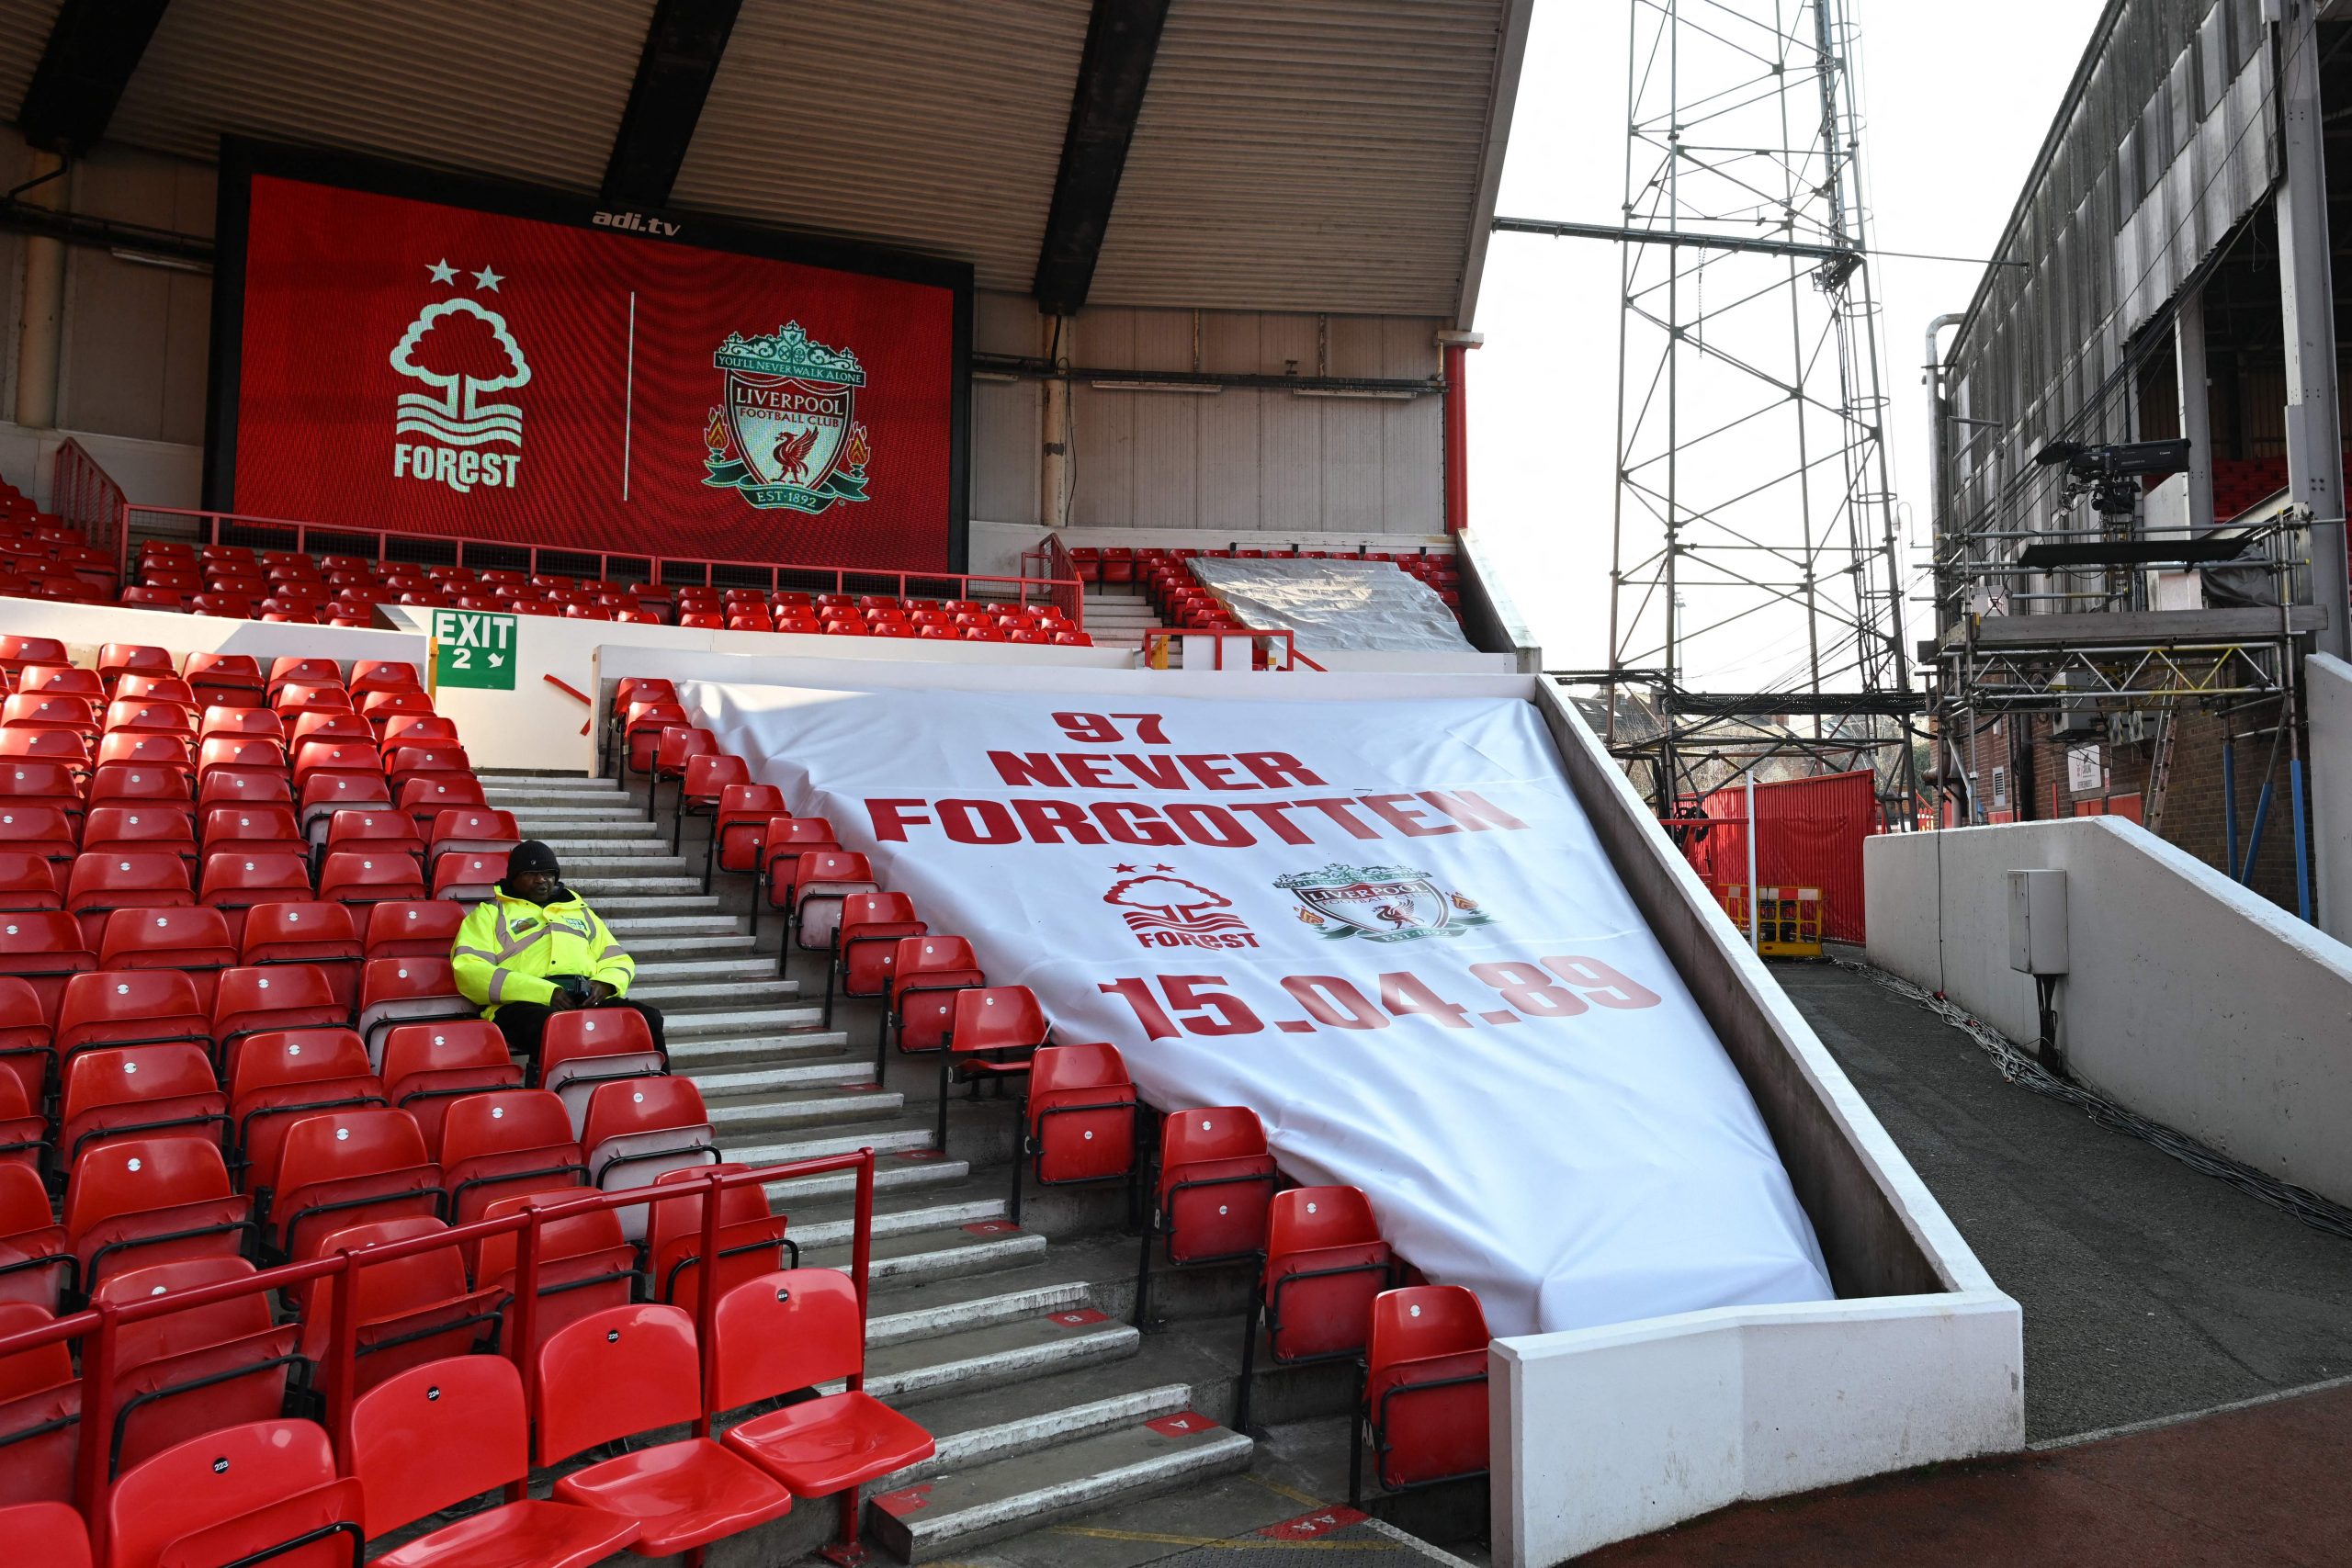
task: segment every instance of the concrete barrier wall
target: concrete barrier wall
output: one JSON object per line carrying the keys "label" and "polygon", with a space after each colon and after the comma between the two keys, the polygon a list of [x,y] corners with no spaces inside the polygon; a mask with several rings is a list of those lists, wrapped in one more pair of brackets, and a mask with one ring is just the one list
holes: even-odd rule
{"label": "concrete barrier wall", "polygon": [[2312,827],[2317,913],[2322,928],[2340,941],[2352,942],[2352,665],[2326,654],[2314,654],[2305,660],[2309,744],[2308,784]]}
{"label": "concrete barrier wall", "polygon": [[2024,1441],[2021,1313],[1998,1289],[1820,1041],[1706,892],[1619,769],[1551,681],[1530,683],[1577,794],[1636,905],[1704,1011],[1756,1100],[1818,1236],[1840,1300],[1820,1303],[1708,1312],[1498,1342],[1493,1364],[1494,1548],[1504,1568],[1534,1568],[1740,1500],[1792,1493],[1911,1466],[2018,1449]]}
{"label": "concrete barrier wall", "polygon": [[313,626],[198,615],[118,606],[73,604],[50,601],[0,597],[0,633],[54,637],[65,642],[77,658],[87,659],[102,645],[112,642],[159,646],[174,652],[224,652],[249,655],[264,661],[287,655],[331,658],[345,663],[361,658],[403,661],[426,669],[426,640],[409,631]]}
{"label": "concrete barrier wall", "polygon": [[2038,1034],[2033,981],[2007,965],[2007,871],[2047,867],[2066,871],[2070,972],[2056,987],[2059,1040],[2072,1073],[2101,1094],[2235,1158],[2341,1203],[2352,1203],[2352,950],[2124,818],[2103,817],[1874,837],[1865,842],[1865,878],[1871,959],[1883,967],[1948,997],[2021,1043]]}

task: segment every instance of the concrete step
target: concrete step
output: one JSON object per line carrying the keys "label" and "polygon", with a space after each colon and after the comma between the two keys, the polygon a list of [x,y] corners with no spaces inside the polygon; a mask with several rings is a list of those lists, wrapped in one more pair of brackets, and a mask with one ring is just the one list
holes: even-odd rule
{"label": "concrete step", "polygon": [[749,1067],[733,1065],[702,1066],[697,1057],[682,1061],[673,1054],[672,1068],[694,1078],[706,1102],[715,1109],[737,1100],[755,1101],[797,1091],[871,1083],[870,1063],[853,1055],[785,1065],[768,1064]]}
{"label": "concrete step", "polygon": [[701,897],[699,877],[681,874],[645,874],[572,875],[567,867],[565,884],[592,903],[601,912],[614,902],[623,902],[640,911],[646,907],[638,900],[676,897],[694,901],[695,906],[714,909],[718,907],[717,897]]}
{"label": "concrete step", "polygon": [[707,1114],[722,1147],[806,1128],[861,1123],[876,1114],[902,1110],[903,1097],[892,1091],[842,1092],[839,1086],[813,1086],[789,1091],[707,1102]]}
{"label": "concrete step", "polygon": [[745,953],[726,956],[684,956],[673,958],[658,957],[633,952],[637,960],[636,983],[658,982],[669,986],[707,981],[777,983],[774,962]]}
{"label": "concrete step", "polygon": [[[796,1063],[839,1060],[857,1064],[854,1074],[842,1066],[841,1081],[868,1081],[871,1077],[870,1060],[849,1051],[846,1037],[839,1031],[754,1029],[739,1032],[722,1025],[717,1032],[700,1027],[727,1014],[693,1014],[673,1022],[668,1030],[672,1070],[695,1077],[708,1098],[707,1077],[785,1067]],[[813,1022],[815,1010],[784,1010],[794,1017],[806,1010]]]}
{"label": "concrete step", "polygon": [[795,1043],[807,1043],[819,1036],[838,1046],[847,1039],[838,1032],[820,1036],[815,1029],[821,1018],[820,1009],[803,1006],[754,1006],[731,1009],[688,1010],[686,1016],[667,1020],[666,1035],[674,1051],[682,1041],[763,1040],[791,1035]]}
{"label": "concrete step", "polygon": [[[650,962],[703,960],[726,956],[747,957],[753,952],[753,938],[741,931],[683,936],[656,933],[637,936],[625,942],[632,956],[643,964]],[[618,923],[607,922],[616,936],[623,934]],[[772,975],[774,964],[763,962],[763,967]]]}
{"label": "concrete step", "polygon": [[[962,1160],[910,1159],[902,1153],[877,1153],[874,1187],[878,1197],[885,1193],[934,1190],[955,1185],[968,1177],[970,1168]],[[763,1189],[774,1205],[789,1213],[804,1213],[808,1205],[829,1200],[854,1198],[855,1172],[833,1172],[766,1183]],[[849,1146],[861,1146],[853,1139]],[[730,1152],[730,1159],[742,1157]]]}
{"label": "concrete step", "polygon": [[[1048,1408],[960,1430],[944,1429],[937,1424],[936,1407],[926,1407],[926,1421],[937,1445],[933,1457],[877,1480],[870,1489],[876,1496],[946,1472],[1032,1452],[1187,1410],[1192,1391],[1182,1382],[1124,1389],[1100,1398],[1075,1403],[1057,1399],[1077,1374],[1064,1371],[1029,1385],[1048,1397]],[[1123,1373],[1130,1363],[1109,1362],[1106,1366]],[[984,1394],[970,1401],[975,1404],[988,1403]],[[996,1393],[1023,1392],[1020,1385]]]}
{"label": "concrete step", "polygon": [[560,840],[589,841],[600,847],[609,843],[667,842],[666,826],[645,821],[640,813],[618,817],[599,814],[575,818],[556,815],[556,809],[514,811],[518,823],[527,823],[530,832],[550,842]]}
{"label": "concrete step", "polygon": [[684,919],[719,919],[720,900],[717,895],[700,895],[698,883],[689,880],[684,885],[695,891],[684,894],[642,889],[594,897],[592,901],[595,910],[619,934],[624,929],[624,923],[635,918]]}
{"label": "concrete step", "polygon": [[[874,1238],[869,1259],[869,1282],[878,1289],[884,1284],[983,1274],[1035,1261],[1046,1254],[1048,1243],[1042,1234],[1001,1228],[1002,1220],[992,1218],[963,1222],[956,1226],[905,1232]],[[848,1269],[853,1259],[848,1224],[830,1233],[839,1239],[823,1245],[802,1245],[803,1261],[808,1265]]]}
{"label": "concrete step", "polygon": [[1109,1321],[1069,1325],[1043,1312],[928,1337],[870,1348],[865,1367],[865,1391],[895,1405],[916,1406],[931,1399],[1019,1383],[1095,1362],[1120,1359],[1134,1355],[1142,1337],[1129,1325]]}
{"label": "concrete step", "polygon": [[540,840],[556,852],[568,874],[576,864],[583,869],[611,862],[651,858],[684,861],[673,855],[667,836],[614,834],[601,837],[576,837],[567,829],[562,836],[545,835]]}
{"label": "concrete step", "polygon": [[870,1347],[931,1337],[964,1329],[1086,1309],[1087,1287],[1081,1280],[1027,1286],[1013,1290],[994,1289],[998,1276],[963,1277],[942,1284],[968,1287],[977,1283],[989,1288],[910,1306],[899,1306],[869,1317],[866,1340]]}
{"label": "concrete step", "polygon": [[925,1490],[916,1498],[883,1493],[871,1511],[873,1531],[879,1543],[910,1563],[930,1562],[1124,1501],[1146,1497],[1248,1468],[1254,1449],[1249,1438],[1219,1427],[1203,1425],[1182,1430],[1161,1429],[1138,1422],[1035,1451],[1013,1454],[915,1483]]}
{"label": "concrete step", "polygon": [[[552,780],[528,784],[505,783],[483,779],[483,793],[486,804],[499,808],[540,810],[558,807],[575,807],[600,814],[606,809],[631,806],[631,798],[610,787],[598,788],[582,780]],[[644,813],[641,803],[635,807],[640,817]]]}
{"label": "concrete step", "polygon": [[[742,936],[749,941],[740,919],[724,914],[669,913],[653,912],[606,918],[606,924],[616,933],[643,939],[662,937],[693,938]],[[660,906],[665,909],[671,906],[663,899]]]}
{"label": "concrete step", "polygon": [[576,886],[604,879],[692,876],[691,885],[685,891],[700,893],[699,865],[672,853],[666,842],[651,845],[642,853],[633,845],[615,844],[593,855],[560,852],[565,882]]}
{"label": "concrete step", "polygon": [[[758,980],[668,982],[661,980],[632,982],[630,997],[655,1004],[665,1011],[682,1013],[739,1011],[747,1006],[782,1010],[782,1005],[794,999],[799,991],[796,983],[771,979]],[[809,1016],[808,1022],[818,1022],[818,1016]]]}
{"label": "concrete step", "polygon": [[[485,787],[486,804],[509,811],[527,833],[590,824],[651,827],[645,818],[642,807],[616,795],[594,798],[568,797],[553,804],[532,804],[543,798],[529,791],[494,792]],[[500,800],[487,799],[495,792],[511,797]]]}

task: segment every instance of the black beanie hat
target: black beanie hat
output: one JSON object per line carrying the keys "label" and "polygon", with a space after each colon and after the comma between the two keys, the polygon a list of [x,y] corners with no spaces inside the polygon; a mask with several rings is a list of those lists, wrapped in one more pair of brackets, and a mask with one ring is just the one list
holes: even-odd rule
{"label": "black beanie hat", "polygon": [[560,865],[557,854],[548,844],[538,840],[525,840],[510,852],[507,870],[510,876],[539,872],[560,876]]}

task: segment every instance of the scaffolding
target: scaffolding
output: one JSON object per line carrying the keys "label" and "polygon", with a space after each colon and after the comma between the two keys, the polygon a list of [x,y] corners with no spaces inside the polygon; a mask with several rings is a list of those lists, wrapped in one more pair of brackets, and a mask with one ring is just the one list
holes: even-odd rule
{"label": "scaffolding", "polygon": [[[1620,362],[1609,667],[1563,677],[1607,691],[1607,742],[1649,785],[1662,812],[1694,791],[1714,754],[1754,750],[1761,727],[1820,767],[1873,766],[1889,804],[1915,797],[1908,721],[1917,710],[1904,650],[1899,525],[1887,475],[1877,305],[1871,294],[1854,77],[1855,32],[1845,0],[1632,0],[1623,220],[1619,226],[1499,219],[1498,229],[1621,242]],[[1645,716],[1638,727],[1617,724],[1621,706]]]}

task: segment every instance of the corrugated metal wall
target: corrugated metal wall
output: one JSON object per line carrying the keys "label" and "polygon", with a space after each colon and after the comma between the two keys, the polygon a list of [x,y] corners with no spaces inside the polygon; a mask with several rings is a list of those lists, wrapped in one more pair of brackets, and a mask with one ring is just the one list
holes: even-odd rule
{"label": "corrugated metal wall", "polygon": [[111,141],[209,161],[225,131],[316,145],[364,148],[382,156],[589,190],[600,184],[650,19],[655,0],[198,0],[167,8],[107,130]]}
{"label": "corrugated metal wall", "polygon": [[[1305,397],[1287,390],[1227,388],[1214,393],[1116,390],[1078,381],[1071,398],[1076,473],[1069,522],[1084,526],[1229,529],[1236,533],[1322,530],[1419,533],[1442,529],[1442,399],[1431,393],[1403,400]],[[1439,373],[1438,318],[1361,317],[1091,308],[1080,313],[1061,356],[1088,368],[1148,374],[1154,369],[1425,379]],[[999,521],[1046,521],[1037,502],[1043,399],[1036,382],[979,383],[975,389],[974,516]],[[978,346],[1004,352],[1046,353],[1029,301],[981,297]]]}
{"label": "corrugated metal wall", "polygon": [[1963,426],[1955,437],[1956,522],[1969,531],[2015,530],[2047,523],[2059,471],[2030,463],[2042,443],[2061,434],[2090,441],[2131,437],[2126,353],[2133,335],[2266,193],[2278,167],[2273,126],[2275,104],[2261,0],[2113,0],[2102,19],[2103,36],[1996,254],[2030,265],[1992,270],[1952,350],[1955,398],[1964,415],[1999,427]]}

